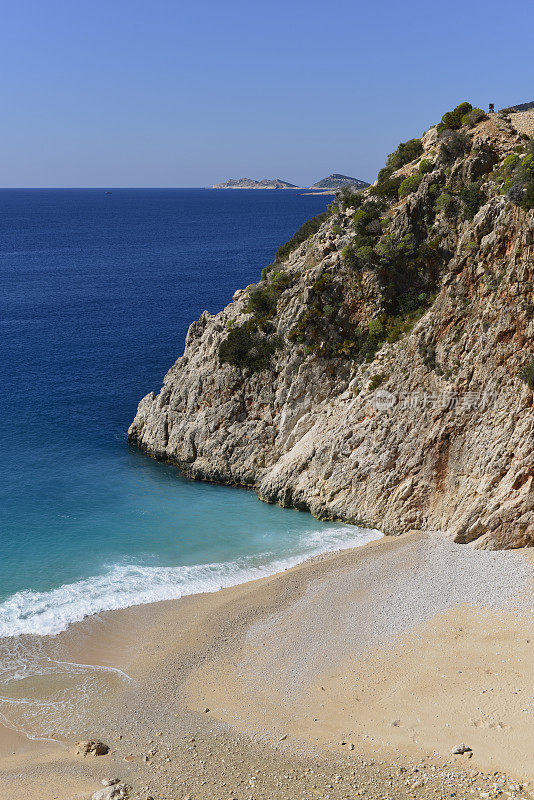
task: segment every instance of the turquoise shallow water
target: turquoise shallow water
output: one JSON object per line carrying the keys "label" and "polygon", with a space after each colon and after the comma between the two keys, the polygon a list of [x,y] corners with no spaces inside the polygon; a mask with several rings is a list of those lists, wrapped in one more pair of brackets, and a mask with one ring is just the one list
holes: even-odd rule
{"label": "turquoise shallow water", "polygon": [[221,192],[206,190],[114,190],[110,196],[99,190],[0,190],[0,244],[2,461],[0,471],[0,638],[20,634],[54,634],[90,613],[217,588],[273,572],[317,552],[363,543],[377,535],[354,527],[320,523],[308,515],[263,504],[249,491],[189,482],[170,467],[152,461],[127,445],[126,431],[141,396],[160,387],[164,373],[182,351],[187,326],[206,308],[214,313],[230,299],[234,290],[258,279],[260,268],[270,261],[277,247],[306,219],[323,210],[330,198],[282,191]]}

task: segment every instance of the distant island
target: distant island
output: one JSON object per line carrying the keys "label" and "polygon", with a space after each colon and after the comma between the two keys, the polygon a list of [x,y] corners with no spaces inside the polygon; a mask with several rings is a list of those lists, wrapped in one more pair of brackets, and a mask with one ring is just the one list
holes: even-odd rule
{"label": "distant island", "polygon": [[514,110],[513,111],[517,112],[521,112],[528,111],[534,109],[534,101],[514,105],[509,108]]}
{"label": "distant island", "polygon": [[291,189],[308,188],[312,190],[331,190],[340,189],[348,186],[352,186],[358,189],[362,189],[368,187],[369,183],[352,177],[335,173],[315,183],[310,187],[301,187],[280,179],[263,179],[258,181],[250,178],[230,179],[222,183],[215,183],[212,188],[219,189]]}
{"label": "distant island", "polygon": [[223,183],[214,184],[212,188],[221,189],[293,189],[300,188],[295,185],[279,179],[263,179],[259,181],[247,178],[241,178],[239,179],[230,179]]}
{"label": "distant island", "polygon": [[345,187],[352,186],[358,189],[362,189],[368,187],[370,183],[352,177],[336,173],[333,173],[327,177],[313,184],[310,188],[313,189],[340,189]]}

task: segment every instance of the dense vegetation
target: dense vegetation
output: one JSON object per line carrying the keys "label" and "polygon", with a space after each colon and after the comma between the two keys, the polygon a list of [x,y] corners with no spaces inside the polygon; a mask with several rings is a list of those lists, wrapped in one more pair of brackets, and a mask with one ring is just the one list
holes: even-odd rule
{"label": "dense vegetation", "polygon": [[[353,210],[350,241],[343,249],[341,269],[334,274],[326,268],[306,291],[306,306],[288,334],[288,340],[303,346],[305,352],[331,357],[344,357],[359,361],[372,360],[383,343],[395,341],[412,327],[435,299],[441,267],[451,255],[440,245],[439,228],[454,226],[473,218],[488,196],[499,190],[524,209],[534,208],[534,140],[522,144],[500,164],[498,155],[487,141],[473,140],[467,130],[487,117],[484,112],[468,103],[462,103],[443,116],[437,127],[438,139],[434,154],[419,161],[424,151],[421,138],[401,142],[380,171],[375,185],[362,192],[349,187],[340,192],[327,211],[307,221],[277,252],[273,264],[263,270],[261,283],[249,288],[245,311],[250,318],[240,326],[232,326],[219,349],[220,361],[253,370],[269,368],[274,352],[284,344],[273,324],[281,296],[292,284],[291,274],[280,269],[280,265],[294,249],[318,231],[327,218],[332,217],[331,234],[347,234],[347,209]],[[366,297],[365,274],[380,291],[380,304],[370,322],[364,324],[358,315],[361,299]],[[395,202],[416,193],[416,198],[403,220],[402,233],[391,231],[389,210]],[[524,368],[521,376],[530,386],[534,386],[534,362]],[[436,360],[430,351],[424,353],[425,364],[432,365]],[[456,163],[458,158],[465,158],[460,170]],[[407,165],[403,175],[397,172]]]}
{"label": "dense vegetation", "polygon": [[461,128],[462,126],[471,127],[477,124],[487,117],[485,113],[481,108],[473,108],[471,104],[467,102],[462,102],[453,110],[445,113],[437,127],[438,134],[445,130],[456,130]]}
{"label": "dense vegetation", "polygon": [[534,360],[532,360],[524,367],[520,374],[521,379],[532,389],[534,389]]}
{"label": "dense vegetation", "polygon": [[399,186],[398,193],[399,198],[403,198],[417,190],[421,182],[422,178],[421,174],[415,174],[415,175],[407,177],[403,180]]}
{"label": "dense vegetation", "polygon": [[[392,177],[394,172],[398,170],[403,166],[418,158],[423,153],[423,147],[420,139],[412,139],[407,142],[401,142],[395,151],[389,155],[386,161],[386,165],[382,168],[378,174],[377,185],[371,189],[371,193],[379,197],[390,199],[396,199],[399,195],[403,182],[404,184],[403,176],[398,176]],[[402,191],[404,192],[407,187],[405,186]]]}
{"label": "dense vegetation", "polygon": [[513,153],[507,156],[503,163],[503,170],[505,177],[503,188],[510,200],[526,210],[534,209],[534,141],[532,138],[527,145],[525,154],[521,157],[517,154]]}
{"label": "dense vegetation", "polygon": [[262,335],[250,330],[246,322],[243,326],[231,327],[226,338],[221,343],[219,349],[219,360],[223,363],[227,363],[240,368],[247,368],[253,371],[261,370],[268,367],[272,356],[283,343],[279,337]]}
{"label": "dense vegetation", "polygon": [[291,277],[287,272],[278,271],[269,275],[269,279],[249,288],[247,304],[244,310],[250,314],[250,318],[240,326],[231,326],[226,337],[219,346],[219,359],[221,363],[228,363],[237,367],[256,371],[268,368],[273,355],[283,344],[282,338],[276,335],[271,320],[276,313],[279,296],[291,285]]}
{"label": "dense vegetation", "polygon": [[[433,299],[442,256],[437,242],[428,240],[426,234],[411,232],[400,238],[388,233],[384,216],[388,206],[385,199],[377,197],[367,199],[362,195],[354,198],[353,233],[351,244],[344,249],[342,254],[346,275],[341,282],[326,270],[313,285],[310,301],[287,338],[305,345],[306,352],[317,352],[325,355],[349,357],[358,361],[371,360],[385,341],[394,341],[411,328]],[[357,287],[361,279],[362,271],[370,269],[378,277],[382,296],[382,312],[364,328],[352,323],[351,296],[350,287]]]}

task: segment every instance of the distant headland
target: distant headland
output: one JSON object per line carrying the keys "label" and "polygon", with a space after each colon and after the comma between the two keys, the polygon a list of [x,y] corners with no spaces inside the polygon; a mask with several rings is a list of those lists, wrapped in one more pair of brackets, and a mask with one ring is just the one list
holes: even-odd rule
{"label": "distant headland", "polygon": [[366,188],[370,185],[369,183],[356,178],[336,173],[333,173],[327,177],[313,184],[310,188],[313,189],[339,189],[350,186],[360,189]]}
{"label": "distant headland", "polygon": [[300,187],[280,179],[268,179],[266,178],[258,181],[253,179],[245,178],[241,178],[239,179],[230,179],[223,183],[218,183],[213,185],[213,188],[220,189],[295,189]]}
{"label": "distant headland", "polygon": [[308,188],[314,190],[339,189],[349,186],[353,186],[359,189],[369,187],[369,183],[356,178],[336,173],[334,173],[308,187],[301,187],[280,179],[268,179],[256,180],[248,178],[230,179],[222,183],[217,183],[212,186],[216,189],[291,189]]}

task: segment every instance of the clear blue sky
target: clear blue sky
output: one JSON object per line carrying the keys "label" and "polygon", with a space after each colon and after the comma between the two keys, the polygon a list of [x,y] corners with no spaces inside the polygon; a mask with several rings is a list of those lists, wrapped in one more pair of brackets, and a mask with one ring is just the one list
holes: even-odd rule
{"label": "clear blue sky", "polygon": [[534,100],[533,1],[453,0],[443,3],[390,0],[380,2],[292,0],[247,1],[177,0],[4,0],[0,32],[2,134],[0,149],[0,186],[202,186],[231,177],[279,177],[304,186],[334,171],[373,180],[385,157],[400,141],[419,134],[464,98],[482,107],[493,101],[497,107]]}

